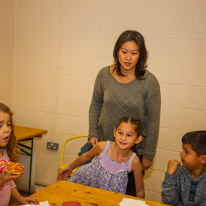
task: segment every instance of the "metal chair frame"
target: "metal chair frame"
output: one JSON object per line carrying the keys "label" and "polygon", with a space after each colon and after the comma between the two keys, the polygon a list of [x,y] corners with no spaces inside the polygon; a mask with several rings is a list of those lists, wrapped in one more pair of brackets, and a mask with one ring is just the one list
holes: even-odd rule
{"label": "metal chair frame", "polygon": [[[88,135],[76,135],[78,136],[73,136],[68,138],[64,140],[62,148],[60,160],[60,164],[58,172],[58,174],[65,168],[69,166],[69,164],[63,164],[63,159],[64,155],[65,145],[68,141],[75,139],[84,137],[88,137]],[[71,177],[72,175],[78,168],[78,167],[74,169],[70,175]]]}

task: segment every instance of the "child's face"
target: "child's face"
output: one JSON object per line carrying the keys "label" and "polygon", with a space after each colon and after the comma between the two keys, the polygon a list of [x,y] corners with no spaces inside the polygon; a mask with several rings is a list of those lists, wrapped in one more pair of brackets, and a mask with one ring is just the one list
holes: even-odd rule
{"label": "child's face", "polygon": [[135,131],[134,125],[133,125],[129,123],[122,122],[118,127],[117,129],[114,129],[114,133],[115,139],[116,142],[119,147],[119,148],[124,149],[129,149],[135,144],[139,143],[139,141],[137,135]]}
{"label": "child's face", "polygon": [[200,167],[201,161],[200,163],[200,158],[192,148],[190,144],[186,144],[182,143],[182,146],[183,150],[180,155],[181,157],[182,164],[187,168],[193,170],[198,169]]}
{"label": "child's face", "polygon": [[4,147],[8,144],[11,132],[11,125],[10,116],[9,114],[5,113],[2,111],[0,111],[0,147]]}

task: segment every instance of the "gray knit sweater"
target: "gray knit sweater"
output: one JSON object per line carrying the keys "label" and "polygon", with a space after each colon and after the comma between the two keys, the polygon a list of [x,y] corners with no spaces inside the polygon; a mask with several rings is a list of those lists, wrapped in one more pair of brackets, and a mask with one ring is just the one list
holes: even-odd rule
{"label": "gray knit sweater", "polygon": [[191,176],[188,170],[188,169],[183,166],[180,166],[177,170],[175,174],[171,175],[166,173],[165,175],[165,179],[162,185],[162,199],[165,204],[173,205],[178,206],[206,206],[206,172],[205,172],[195,179]]}
{"label": "gray knit sweater", "polygon": [[154,75],[151,72],[147,71],[146,72],[143,80],[134,79],[134,80],[128,83],[121,83],[116,80],[111,73],[109,67],[104,67],[98,74],[95,82],[93,94],[89,112],[89,137],[98,137],[100,142],[102,140],[107,140],[114,141],[113,130],[116,126],[119,119],[125,116],[131,116],[140,120],[143,126],[143,140],[138,146],[138,151],[140,155],[147,159],[153,159],[155,154],[159,128],[160,110],[161,99],[160,96],[160,87],[158,82]]}

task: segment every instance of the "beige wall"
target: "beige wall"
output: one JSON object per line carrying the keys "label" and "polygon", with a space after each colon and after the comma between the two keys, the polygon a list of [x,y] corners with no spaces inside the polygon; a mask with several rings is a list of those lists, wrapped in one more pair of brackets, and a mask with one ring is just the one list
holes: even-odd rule
{"label": "beige wall", "polygon": [[[37,153],[36,184],[47,185],[55,181],[60,157],[60,151],[50,151],[46,149],[46,141],[58,142],[61,146],[64,139],[72,135],[87,134],[88,122],[88,110],[92,93],[94,81],[97,73],[103,66],[112,64],[113,60],[112,55],[113,46],[119,34],[126,29],[136,29],[144,35],[149,53],[148,69],[156,75],[161,85],[162,103],[160,132],[155,162],[151,170],[147,172],[145,177],[146,199],[160,201],[161,184],[164,177],[168,159],[179,159],[179,152],[181,148],[181,137],[185,132],[190,130],[205,129],[206,115],[206,9],[206,0],[149,0],[145,1],[133,0],[21,0],[15,0],[15,37],[13,37],[12,16],[14,1],[9,0],[10,7],[8,11],[9,15],[2,9],[0,15],[7,15],[7,21],[0,20],[1,24],[0,31],[1,39],[7,39],[8,44],[0,42],[0,57],[5,63],[0,62],[1,66],[0,71],[1,77],[6,74],[11,82],[7,83],[6,96],[1,94],[1,98],[7,102],[12,102],[16,124],[46,129],[48,130],[48,134],[44,136],[42,140],[35,140],[35,149]],[[12,83],[12,65],[13,39],[15,44],[14,53],[14,80]],[[6,53],[1,50],[5,49],[9,55],[3,58]],[[6,0],[0,0],[1,4],[5,4]],[[5,82],[5,78],[1,79],[1,85]],[[11,99],[11,91],[13,83],[13,94]],[[67,154],[71,160],[74,156]],[[5,64],[8,69],[3,70]]]}
{"label": "beige wall", "polygon": [[9,1],[4,0],[0,0],[0,102],[2,102],[10,106],[12,106],[12,95],[13,83],[14,61],[14,32],[15,14],[14,12],[15,8],[14,1],[8,0]]}

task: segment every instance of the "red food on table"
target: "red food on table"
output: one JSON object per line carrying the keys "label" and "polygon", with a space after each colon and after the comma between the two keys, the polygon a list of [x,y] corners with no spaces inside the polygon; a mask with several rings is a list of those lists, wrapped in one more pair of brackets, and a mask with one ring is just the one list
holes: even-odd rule
{"label": "red food on table", "polygon": [[63,202],[62,206],[81,206],[81,204],[79,202],[75,201],[66,201],[68,202]]}

